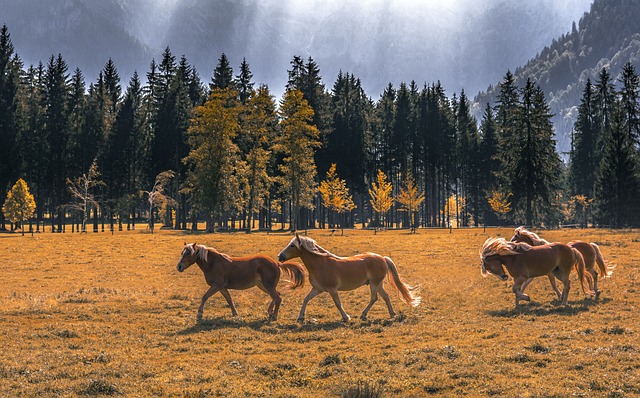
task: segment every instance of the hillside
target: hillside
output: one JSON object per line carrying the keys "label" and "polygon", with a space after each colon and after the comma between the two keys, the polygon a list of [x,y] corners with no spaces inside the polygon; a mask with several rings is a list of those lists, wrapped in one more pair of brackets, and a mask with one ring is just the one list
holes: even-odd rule
{"label": "hillside", "polygon": [[[570,148],[570,132],[574,124],[585,83],[590,78],[594,83],[601,68],[606,67],[616,81],[624,64],[629,61],[638,69],[640,68],[640,3],[632,0],[596,0],[591,8],[569,32],[552,41],[551,45],[545,48],[535,57],[514,72],[517,84],[522,86],[528,77],[538,82],[545,92],[553,113],[558,143],[557,147],[560,152],[567,152]],[[481,112],[487,102],[492,102],[497,92],[497,83],[475,98],[477,113]]]}

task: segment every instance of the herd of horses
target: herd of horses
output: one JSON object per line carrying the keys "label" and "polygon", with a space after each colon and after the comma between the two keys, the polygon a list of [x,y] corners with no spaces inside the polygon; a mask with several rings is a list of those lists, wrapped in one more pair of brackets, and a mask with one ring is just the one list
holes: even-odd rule
{"label": "herd of horses", "polygon": [[[364,285],[370,285],[370,300],[359,317],[364,320],[380,294],[392,319],[396,315],[389,296],[383,286],[385,279],[397,290],[401,298],[411,307],[419,306],[421,299],[417,294],[417,288],[402,281],[395,264],[390,258],[373,253],[365,253],[347,257],[340,257],[319,246],[314,239],[296,234],[279,254],[277,260],[261,255],[234,258],[203,245],[185,243],[177,268],[180,273],[195,263],[202,271],[209,288],[202,298],[197,314],[197,320],[202,319],[205,302],[215,293],[220,292],[228,303],[234,317],[238,314],[229,291],[257,287],[272,297],[267,312],[268,320],[276,320],[282,299],[277,289],[282,271],[291,279],[289,285],[293,289],[304,285],[306,269],[312,289],[304,299],[297,321],[304,322],[306,308],[310,300],[325,291],[330,295],[344,322],[351,319],[342,306],[338,292],[353,290]],[[504,281],[511,275],[514,280],[513,290],[517,308],[520,300],[530,301],[524,291],[534,277],[547,276],[562,305],[566,305],[570,288],[570,272],[575,269],[585,294],[599,297],[597,264],[600,277],[605,278],[611,275],[613,267],[606,264],[597,244],[580,241],[573,241],[566,244],[547,241],[523,227],[518,227],[509,241],[503,238],[487,238],[480,251],[482,276],[492,274]],[[563,283],[563,292],[557,288],[556,278]],[[303,265],[290,261],[295,258],[301,258]]]}

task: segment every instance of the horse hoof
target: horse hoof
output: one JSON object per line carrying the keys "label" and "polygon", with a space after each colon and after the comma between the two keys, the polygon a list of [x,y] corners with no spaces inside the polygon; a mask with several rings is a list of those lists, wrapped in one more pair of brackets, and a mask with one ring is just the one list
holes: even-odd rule
{"label": "horse hoof", "polygon": [[367,321],[367,317],[366,315],[362,315],[361,317],[360,315],[360,319],[363,321]]}
{"label": "horse hoof", "polygon": [[342,318],[342,322],[345,322],[346,323],[350,321],[351,319],[350,315],[349,317],[348,315],[346,318]]}
{"label": "horse hoof", "polygon": [[304,323],[304,318],[298,318],[297,321],[297,323],[302,324]]}

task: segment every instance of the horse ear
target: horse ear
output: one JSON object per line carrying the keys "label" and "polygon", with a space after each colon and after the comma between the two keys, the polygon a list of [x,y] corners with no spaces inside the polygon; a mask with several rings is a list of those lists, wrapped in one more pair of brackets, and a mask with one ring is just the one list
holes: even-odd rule
{"label": "horse ear", "polygon": [[296,241],[299,243],[300,243],[300,238],[297,232],[295,234]]}

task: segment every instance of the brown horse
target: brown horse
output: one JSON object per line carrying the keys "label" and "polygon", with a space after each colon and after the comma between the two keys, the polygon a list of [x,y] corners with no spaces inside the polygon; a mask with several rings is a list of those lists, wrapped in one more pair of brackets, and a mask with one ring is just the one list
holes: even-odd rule
{"label": "brown horse", "polygon": [[301,237],[296,234],[289,244],[278,254],[278,260],[283,261],[297,257],[301,258],[308,271],[312,290],[305,298],[297,321],[303,323],[308,302],[322,292],[329,292],[344,322],[350,321],[350,316],[344,311],[337,291],[350,291],[367,284],[370,286],[370,301],[361,314],[361,319],[365,320],[370,309],[377,300],[377,294],[381,295],[387,306],[391,318],[395,315],[389,296],[383,287],[385,276],[399,292],[405,302],[413,307],[418,306],[421,299],[412,292],[416,289],[401,281],[396,266],[390,258],[371,253],[366,253],[348,257],[339,257],[320,247],[313,239],[306,237]]}
{"label": "brown horse", "polygon": [[[597,244],[576,240],[567,243],[567,245],[577,250],[582,254],[585,264],[586,271],[593,277],[593,288],[597,299],[601,292],[598,288],[597,284],[598,280],[598,274],[595,269],[596,262],[603,279],[612,275],[613,266],[606,265],[603,256]],[[513,237],[511,239],[512,242],[523,242],[533,246],[545,245],[551,243],[522,226],[515,229]],[[549,274],[549,279],[553,288],[560,297],[559,291],[555,283],[555,278]],[[522,291],[531,281],[530,279],[523,284]]]}
{"label": "brown horse", "polygon": [[515,305],[519,307],[519,300],[531,301],[529,297],[522,292],[521,287],[525,281],[531,278],[547,275],[551,273],[565,285],[561,295],[562,305],[566,305],[570,288],[570,273],[575,264],[577,268],[583,291],[587,294],[594,294],[589,287],[591,276],[586,272],[583,258],[579,251],[561,243],[555,243],[539,246],[531,246],[525,243],[508,242],[503,238],[488,238],[484,243],[480,251],[481,269],[483,277],[490,273],[505,281],[508,277],[504,272],[504,266],[514,279],[514,285],[512,289],[515,295]]}
{"label": "brown horse", "polygon": [[280,263],[268,257],[260,255],[256,256],[233,258],[203,245],[185,244],[180,260],[177,266],[177,271],[182,272],[196,262],[204,274],[206,282],[210,287],[203,297],[197,315],[198,321],[202,318],[204,306],[207,299],[219,290],[230,306],[233,316],[237,316],[237,312],[230,295],[228,289],[243,290],[256,286],[270,296],[272,300],[268,308],[268,316],[270,320],[276,320],[281,302],[280,294],[276,290],[280,277],[282,268],[293,280],[289,283],[292,289],[302,286],[304,282],[304,268],[300,265],[292,262]]}

